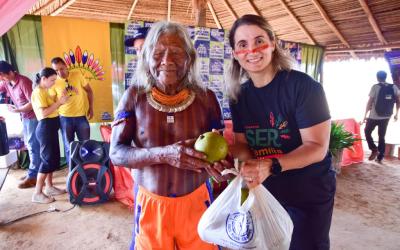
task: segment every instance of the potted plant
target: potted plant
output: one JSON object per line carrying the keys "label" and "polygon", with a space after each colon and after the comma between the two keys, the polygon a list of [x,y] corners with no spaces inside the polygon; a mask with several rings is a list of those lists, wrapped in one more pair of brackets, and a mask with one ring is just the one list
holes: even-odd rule
{"label": "potted plant", "polygon": [[343,149],[347,148],[351,149],[354,144],[354,142],[359,140],[361,140],[357,138],[356,139],[354,134],[345,130],[343,124],[339,124],[335,122],[332,122],[331,127],[330,137],[329,150],[333,156],[332,160],[332,164],[334,168],[337,173],[340,173],[340,164],[342,160]]}

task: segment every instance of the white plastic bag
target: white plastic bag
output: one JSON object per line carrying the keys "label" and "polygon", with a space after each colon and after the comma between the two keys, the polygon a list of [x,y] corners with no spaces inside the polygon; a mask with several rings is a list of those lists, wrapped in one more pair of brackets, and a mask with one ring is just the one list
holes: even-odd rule
{"label": "white plastic bag", "polygon": [[249,191],[249,196],[241,206],[241,195],[242,177],[237,176],[204,213],[201,218],[198,225],[198,232],[202,240],[211,243],[232,249],[258,249],[262,250],[277,249],[281,250],[285,249],[289,249],[293,228],[293,224],[287,212],[263,185],[259,185]]}

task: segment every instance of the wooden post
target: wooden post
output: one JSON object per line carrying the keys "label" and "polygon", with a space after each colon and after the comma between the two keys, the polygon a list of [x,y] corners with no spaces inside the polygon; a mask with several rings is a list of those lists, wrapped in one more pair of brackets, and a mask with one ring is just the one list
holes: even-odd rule
{"label": "wooden post", "polygon": [[206,25],[206,1],[204,0],[193,0],[193,9],[195,17],[195,24],[196,26],[205,27]]}

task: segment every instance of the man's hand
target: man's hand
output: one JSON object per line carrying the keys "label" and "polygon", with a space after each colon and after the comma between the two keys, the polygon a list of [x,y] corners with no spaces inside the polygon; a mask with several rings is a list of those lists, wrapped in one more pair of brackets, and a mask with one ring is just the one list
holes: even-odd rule
{"label": "man's hand", "polygon": [[226,169],[229,169],[234,168],[233,158],[231,156],[227,156],[227,158],[223,160],[216,162],[214,162],[211,166],[207,167],[206,166],[206,170],[209,174],[211,176],[219,183],[225,181],[232,178],[231,177],[230,175],[221,175],[222,171]]}
{"label": "man's hand", "polygon": [[87,114],[88,120],[92,119],[93,117],[93,112],[94,114],[93,109],[92,107],[89,107]]}
{"label": "man's hand", "polygon": [[[206,170],[210,176],[211,176],[219,183],[227,180],[231,178],[230,177],[229,175],[222,176],[221,173],[223,170],[227,169],[234,168],[233,156],[229,155],[224,159],[220,161],[216,162],[213,163],[213,164],[206,168]],[[221,134],[222,136],[222,131],[219,131],[215,129],[212,129],[212,132],[214,133]]]}
{"label": "man's hand", "polygon": [[87,115],[89,120],[93,118],[93,113],[94,115],[93,108],[91,107],[89,107]]}
{"label": "man's hand", "polygon": [[16,106],[14,105],[8,104],[7,106],[9,111],[15,113],[19,113],[20,112]]}
{"label": "man's hand", "polygon": [[365,123],[366,123],[367,119],[367,117],[362,118],[364,119],[359,123],[361,125]]}
{"label": "man's hand", "polygon": [[211,166],[206,161],[206,155],[200,152],[196,151],[193,147],[194,143],[195,143],[196,139],[190,139],[173,144],[165,147],[165,151],[162,154],[163,162],[170,165],[180,169],[190,170],[196,172],[201,173],[203,168],[204,169]]}

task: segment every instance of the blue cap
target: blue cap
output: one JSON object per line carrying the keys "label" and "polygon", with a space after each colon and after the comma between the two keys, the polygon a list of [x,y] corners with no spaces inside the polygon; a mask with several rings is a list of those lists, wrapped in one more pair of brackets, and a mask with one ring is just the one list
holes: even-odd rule
{"label": "blue cap", "polygon": [[125,42],[125,46],[130,47],[132,47],[134,45],[134,41],[137,39],[145,39],[147,35],[149,28],[147,27],[143,27],[141,28],[135,29],[132,37],[126,39]]}
{"label": "blue cap", "polygon": [[386,80],[387,74],[385,71],[378,71],[377,74],[377,79],[380,80]]}

